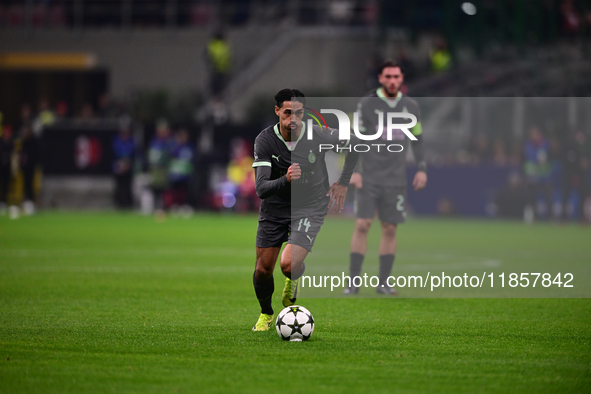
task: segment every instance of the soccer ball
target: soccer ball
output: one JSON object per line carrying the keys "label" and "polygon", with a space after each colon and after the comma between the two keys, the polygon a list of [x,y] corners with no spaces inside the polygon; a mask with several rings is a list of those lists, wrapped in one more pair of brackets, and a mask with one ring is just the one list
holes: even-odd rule
{"label": "soccer ball", "polygon": [[314,319],[311,313],[305,308],[301,306],[293,305],[282,310],[277,317],[276,322],[276,329],[279,336],[284,340],[299,342],[309,339],[314,330]]}

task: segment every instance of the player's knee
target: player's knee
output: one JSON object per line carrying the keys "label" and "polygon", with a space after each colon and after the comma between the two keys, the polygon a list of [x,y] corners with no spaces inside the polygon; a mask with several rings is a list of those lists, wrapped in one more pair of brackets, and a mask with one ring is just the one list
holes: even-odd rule
{"label": "player's knee", "polygon": [[280,262],[281,269],[283,273],[290,272],[291,270],[291,259],[282,257],[281,261]]}
{"label": "player's knee", "polygon": [[359,233],[364,234],[366,235],[369,231],[371,227],[371,220],[357,220],[356,222],[355,231]]}
{"label": "player's knee", "polygon": [[286,255],[282,256],[280,264],[281,264],[282,269],[284,268],[288,268],[292,266],[297,266],[302,264],[303,260],[297,256],[293,256],[288,254],[289,255]]}
{"label": "player's knee", "polygon": [[271,269],[266,268],[262,267],[257,267],[255,271],[255,275],[258,281],[259,280],[267,280],[267,279],[271,278],[272,274],[273,273]]}
{"label": "player's knee", "polygon": [[294,260],[287,262],[282,262],[281,267],[282,273],[288,277],[292,277],[292,275],[296,275],[298,276],[302,273],[304,265],[303,262],[299,262]]}
{"label": "player's knee", "polygon": [[388,223],[382,223],[382,232],[383,236],[391,238],[394,238],[396,234],[396,225]]}
{"label": "player's knee", "polygon": [[268,279],[272,276],[273,272],[273,269],[271,264],[265,264],[265,262],[260,259],[257,262],[255,269],[255,274],[257,278],[263,280]]}

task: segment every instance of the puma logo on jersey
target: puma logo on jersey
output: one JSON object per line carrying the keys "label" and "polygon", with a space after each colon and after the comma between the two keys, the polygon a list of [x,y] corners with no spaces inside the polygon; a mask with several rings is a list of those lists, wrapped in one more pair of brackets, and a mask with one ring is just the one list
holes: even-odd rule
{"label": "puma logo on jersey", "polygon": [[272,158],[277,159],[275,160],[279,161],[279,158],[281,155],[278,156],[272,155]]}
{"label": "puma logo on jersey", "polygon": [[311,245],[313,242],[313,240],[310,236],[306,235],[306,236],[310,242]]}

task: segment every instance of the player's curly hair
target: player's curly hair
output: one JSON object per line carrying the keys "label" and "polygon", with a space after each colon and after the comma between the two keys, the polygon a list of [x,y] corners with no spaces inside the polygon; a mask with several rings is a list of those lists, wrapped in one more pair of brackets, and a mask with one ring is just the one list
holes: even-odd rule
{"label": "player's curly hair", "polygon": [[305,105],[305,96],[300,90],[296,89],[291,89],[287,88],[279,91],[274,97],[278,108],[282,108],[284,101],[290,101],[294,100],[299,102]]}

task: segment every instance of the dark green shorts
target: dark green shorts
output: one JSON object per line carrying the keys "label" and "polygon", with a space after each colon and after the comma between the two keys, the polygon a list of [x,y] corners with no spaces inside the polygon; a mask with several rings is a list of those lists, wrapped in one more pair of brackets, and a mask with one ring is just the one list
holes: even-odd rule
{"label": "dark green shorts", "polygon": [[355,213],[357,218],[373,219],[377,210],[380,221],[393,224],[397,224],[404,223],[406,218],[406,187],[396,186],[384,186],[376,184],[370,184],[364,183],[362,189],[356,189],[355,200]]}
{"label": "dark green shorts", "polygon": [[256,246],[261,248],[276,247],[280,247],[286,242],[303,247],[307,250],[311,251],[324,220],[324,216],[317,216],[313,217],[309,217],[293,219],[279,219],[259,218],[257,234]]}

